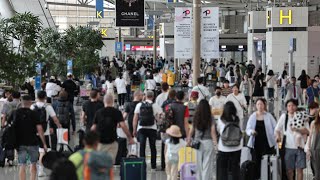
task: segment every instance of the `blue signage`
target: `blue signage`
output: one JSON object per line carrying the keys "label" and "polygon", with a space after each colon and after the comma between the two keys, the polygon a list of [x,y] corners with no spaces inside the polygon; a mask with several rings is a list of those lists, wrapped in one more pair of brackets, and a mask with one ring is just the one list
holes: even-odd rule
{"label": "blue signage", "polygon": [[104,9],[103,0],[96,0],[96,18],[100,19],[103,18],[104,18]]}
{"label": "blue signage", "polygon": [[125,46],[125,50],[128,51],[132,50],[131,49],[131,44],[126,44]]}
{"label": "blue signage", "polygon": [[122,52],[123,49],[122,42],[116,42],[115,45],[115,52]]}
{"label": "blue signage", "polygon": [[149,19],[147,21],[147,28],[148,30],[152,30],[154,26],[154,20],[153,16],[149,16]]}
{"label": "blue signage", "polygon": [[37,74],[35,78],[35,90],[41,90],[41,73],[42,65],[41,63],[37,63],[36,66],[36,74]]}
{"label": "blue signage", "polygon": [[73,61],[72,60],[68,60],[67,63],[67,73],[69,73],[73,74]]}

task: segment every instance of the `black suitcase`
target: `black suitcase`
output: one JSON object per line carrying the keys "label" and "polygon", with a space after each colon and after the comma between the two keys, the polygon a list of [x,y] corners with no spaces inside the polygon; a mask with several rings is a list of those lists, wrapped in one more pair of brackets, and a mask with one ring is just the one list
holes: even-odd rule
{"label": "black suitcase", "polygon": [[145,158],[123,158],[122,160],[120,172],[121,180],[130,180],[134,178],[134,179],[141,180],[146,180],[146,165]]}
{"label": "black suitcase", "polygon": [[256,163],[253,161],[249,161],[249,160],[242,163],[240,170],[240,180],[255,180]]}
{"label": "black suitcase", "polygon": [[5,157],[6,159],[5,149],[1,147],[3,146],[0,145],[0,167],[4,167],[5,165]]}

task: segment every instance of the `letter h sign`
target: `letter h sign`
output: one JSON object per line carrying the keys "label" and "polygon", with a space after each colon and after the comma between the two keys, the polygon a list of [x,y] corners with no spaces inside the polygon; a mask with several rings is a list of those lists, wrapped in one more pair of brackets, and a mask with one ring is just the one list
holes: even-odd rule
{"label": "letter h sign", "polygon": [[280,10],[280,22],[281,26],[283,23],[283,19],[288,19],[288,24],[291,25],[292,23],[292,10],[288,10],[288,15],[283,15],[283,10]]}

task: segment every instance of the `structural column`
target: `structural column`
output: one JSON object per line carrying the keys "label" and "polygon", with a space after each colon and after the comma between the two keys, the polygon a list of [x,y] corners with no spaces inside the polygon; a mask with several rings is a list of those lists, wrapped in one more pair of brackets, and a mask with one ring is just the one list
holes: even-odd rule
{"label": "structural column", "polygon": [[194,87],[197,83],[197,79],[200,75],[200,65],[201,59],[200,61],[201,51],[201,39],[200,33],[201,29],[201,0],[193,0],[193,62],[192,66],[193,72],[193,85]]}
{"label": "structural column", "polygon": [[[122,42],[122,38],[121,27],[119,27],[119,29],[118,34],[119,32],[118,38],[118,42]],[[118,58],[121,59],[122,59],[122,54],[120,51],[118,54]],[[122,46],[122,48],[123,48],[123,47]]]}
{"label": "structural column", "polygon": [[156,41],[157,37],[156,26],[155,17],[154,15],[154,19],[153,32],[153,64],[155,67],[155,64],[157,56],[157,45]]}

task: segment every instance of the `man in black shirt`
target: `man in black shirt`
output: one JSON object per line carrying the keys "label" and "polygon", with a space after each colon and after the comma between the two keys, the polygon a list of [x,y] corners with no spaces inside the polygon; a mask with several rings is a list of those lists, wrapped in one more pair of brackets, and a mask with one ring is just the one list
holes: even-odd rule
{"label": "man in black shirt", "polygon": [[141,102],[143,97],[143,93],[139,90],[137,90],[136,92],[135,90],[133,102],[127,103],[127,105],[125,107],[125,112],[123,114],[123,118],[126,119],[128,118],[128,123],[129,129],[131,134],[133,134],[133,123],[134,111],[137,104]]}
{"label": "man in black shirt", "polygon": [[112,155],[114,162],[116,157],[118,149],[117,136],[117,129],[118,123],[126,135],[129,141],[129,144],[134,144],[134,141],[125,123],[122,115],[120,111],[117,109],[113,107],[114,102],[114,98],[112,94],[108,94],[104,96],[104,100],[105,108],[103,108],[97,111],[93,120],[93,125],[91,129],[93,131],[97,131],[100,135],[100,143],[98,149],[100,151],[108,152]]}
{"label": "man in black shirt", "polygon": [[39,155],[38,150],[39,152],[39,144],[37,135],[38,133],[45,151],[47,151],[47,146],[45,141],[44,132],[42,126],[40,122],[40,118],[36,112],[31,110],[30,108],[32,104],[32,98],[27,95],[22,97],[22,108],[15,111],[15,118],[13,119],[13,123],[15,128],[17,144],[18,158],[20,168],[19,175],[20,180],[26,180],[26,175],[27,157],[29,157],[29,161],[31,162],[30,171],[31,172],[30,176],[30,180],[35,180],[36,178],[37,169],[36,165],[38,160]]}
{"label": "man in black shirt", "polygon": [[76,89],[77,91],[77,86],[73,80],[72,77],[74,76],[70,73],[68,73],[67,76],[67,80],[64,81],[62,85],[62,89],[63,87],[64,89],[68,94],[68,99],[72,105],[73,105],[75,93]]}
{"label": "man in black shirt", "polygon": [[252,78],[253,72],[254,74],[255,67],[255,66],[256,65],[252,64],[252,60],[250,60],[248,66],[247,64],[247,69],[249,77],[250,78]]}
{"label": "man in black shirt", "polygon": [[91,90],[90,95],[90,100],[86,101],[83,105],[82,107],[81,120],[86,127],[86,131],[90,131],[90,129],[93,124],[93,120],[96,112],[100,109],[104,107],[103,101],[102,103],[100,100],[100,95],[97,90]]}

